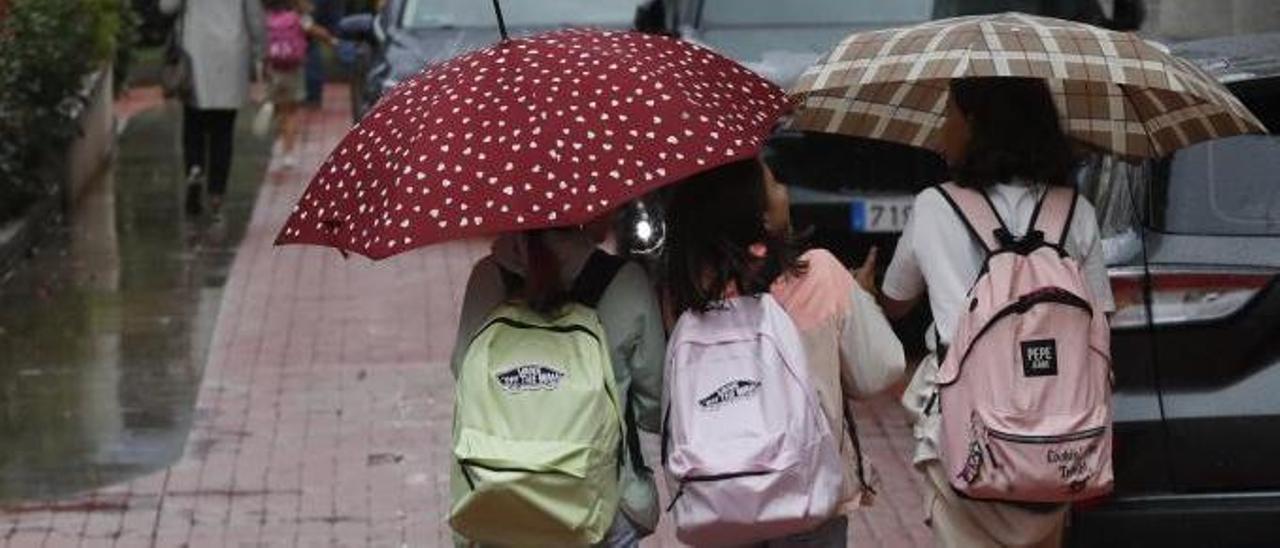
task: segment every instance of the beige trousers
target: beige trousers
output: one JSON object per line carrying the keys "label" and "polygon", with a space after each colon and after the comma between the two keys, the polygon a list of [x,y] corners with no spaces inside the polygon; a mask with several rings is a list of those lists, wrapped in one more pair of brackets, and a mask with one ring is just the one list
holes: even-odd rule
{"label": "beige trousers", "polygon": [[951,488],[939,461],[934,460],[921,465],[926,481],[925,508],[930,525],[940,546],[944,548],[1059,548],[1062,544],[1063,529],[1067,513],[1065,504],[1061,510],[1038,512],[1007,504],[969,500],[961,497]]}

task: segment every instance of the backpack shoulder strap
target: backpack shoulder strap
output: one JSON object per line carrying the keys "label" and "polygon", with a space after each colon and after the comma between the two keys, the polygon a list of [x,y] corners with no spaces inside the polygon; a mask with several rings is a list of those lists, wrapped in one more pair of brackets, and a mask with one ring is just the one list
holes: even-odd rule
{"label": "backpack shoulder strap", "polygon": [[626,260],[600,250],[595,250],[589,257],[575,281],[571,293],[575,301],[592,308],[596,307],[608,287],[621,269],[626,264]]}
{"label": "backpack shoulder strap", "polygon": [[843,414],[847,429],[853,445],[855,461],[855,472],[862,489],[864,496],[870,497],[874,497],[877,493],[874,487],[868,480],[865,471],[864,459],[856,423],[853,415],[849,407],[849,402],[842,402]]}
{"label": "backpack shoulder strap", "polygon": [[1043,234],[1045,242],[1060,247],[1064,246],[1072,222],[1077,201],[1078,192],[1072,187],[1051,186],[1047,189],[1037,206],[1032,218],[1030,226]]}
{"label": "backpack shoulder strap", "polygon": [[991,253],[1001,248],[997,232],[1001,230],[1007,231],[1002,219],[1000,219],[989,199],[980,191],[967,188],[949,182],[941,184],[936,187],[941,194],[957,213],[974,239],[981,243],[987,252]]}
{"label": "backpack shoulder strap", "polygon": [[497,265],[501,278],[508,299],[523,290],[524,282],[523,278],[518,274],[500,265]]}

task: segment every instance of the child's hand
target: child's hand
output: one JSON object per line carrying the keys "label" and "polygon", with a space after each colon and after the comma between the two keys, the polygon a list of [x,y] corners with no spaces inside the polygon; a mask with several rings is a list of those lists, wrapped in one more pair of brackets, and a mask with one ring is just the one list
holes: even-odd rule
{"label": "child's hand", "polygon": [[850,271],[855,280],[864,290],[873,295],[877,294],[876,286],[875,282],[878,248],[873,246],[860,266]]}

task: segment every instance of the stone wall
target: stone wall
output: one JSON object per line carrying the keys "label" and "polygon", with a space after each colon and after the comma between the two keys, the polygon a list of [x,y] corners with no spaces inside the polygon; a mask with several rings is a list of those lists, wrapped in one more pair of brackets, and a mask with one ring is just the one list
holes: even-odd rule
{"label": "stone wall", "polygon": [[1227,35],[1280,31],[1280,1],[1274,0],[1147,0],[1148,18],[1143,31],[1157,37],[1176,41]]}

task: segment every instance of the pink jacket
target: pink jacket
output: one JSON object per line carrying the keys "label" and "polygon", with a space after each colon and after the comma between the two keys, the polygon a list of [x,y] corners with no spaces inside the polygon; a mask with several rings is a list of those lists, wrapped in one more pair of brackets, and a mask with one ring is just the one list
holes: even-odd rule
{"label": "pink jacket", "polygon": [[871,485],[863,486],[858,480],[855,452],[844,417],[844,407],[853,401],[881,393],[901,381],[905,373],[905,359],[902,346],[873,297],[859,286],[845,267],[828,250],[816,249],[805,253],[801,259],[808,264],[803,274],[780,277],[772,286],[771,293],[789,314],[799,330],[808,356],[808,363],[820,394],[824,413],[832,426],[832,431],[840,434],[840,451],[844,463],[843,510],[849,510],[871,502],[863,499],[864,487],[876,487],[875,475],[864,455],[864,476]]}

